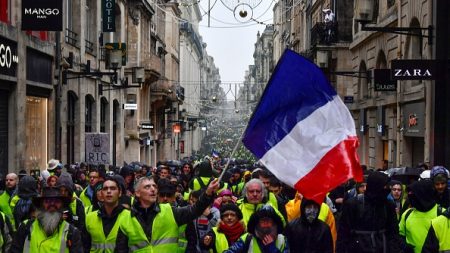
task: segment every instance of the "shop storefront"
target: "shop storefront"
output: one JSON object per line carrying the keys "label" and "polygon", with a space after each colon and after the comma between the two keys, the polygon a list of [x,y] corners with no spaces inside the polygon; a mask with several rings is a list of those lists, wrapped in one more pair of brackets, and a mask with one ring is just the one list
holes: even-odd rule
{"label": "shop storefront", "polygon": [[49,144],[48,142],[50,130],[49,123],[50,112],[49,107],[52,102],[50,98],[53,90],[52,81],[52,57],[33,49],[27,48],[26,73],[27,78],[26,99],[26,112],[25,117],[26,127],[25,132],[26,136],[25,163],[25,167],[30,170],[45,168],[48,160]]}
{"label": "shop storefront", "polygon": [[403,145],[405,157],[403,159],[404,163],[408,166],[416,166],[420,163],[424,162],[424,156],[425,142],[424,138],[425,134],[425,104],[424,100],[419,102],[404,104],[403,109],[403,127],[404,145]]}
{"label": "shop storefront", "polygon": [[8,149],[9,145],[10,128],[9,124],[10,108],[10,102],[11,91],[17,82],[17,64],[18,60],[17,51],[17,43],[13,41],[0,36],[0,171],[4,176],[8,169],[9,154],[10,150]]}

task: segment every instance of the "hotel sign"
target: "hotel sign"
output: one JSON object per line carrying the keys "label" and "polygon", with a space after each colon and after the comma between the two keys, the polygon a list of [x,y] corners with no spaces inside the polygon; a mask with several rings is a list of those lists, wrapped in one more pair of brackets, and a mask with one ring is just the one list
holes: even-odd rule
{"label": "hotel sign", "polygon": [[116,16],[115,7],[115,0],[102,0],[102,14],[103,12],[102,18],[103,28],[103,32],[115,32],[115,14]]}
{"label": "hotel sign", "polygon": [[391,68],[391,80],[432,80],[436,79],[437,73],[436,61],[432,60],[393,60]]}

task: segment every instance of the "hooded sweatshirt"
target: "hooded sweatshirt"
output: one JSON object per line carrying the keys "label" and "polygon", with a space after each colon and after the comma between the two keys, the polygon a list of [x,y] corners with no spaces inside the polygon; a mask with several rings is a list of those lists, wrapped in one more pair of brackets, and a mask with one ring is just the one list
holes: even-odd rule
{"label": "hooded sweatshirt", "polygon": [[69,192],[70,197],[72,194],[73,196],[74,188],[75,190],[74,184],[72,178],[70,174],[66,172],[62,172],[60,176],[58,177],[56,186],[62,186],[66,187]]}
{"label": "hooded sweatshirt", "polygon": [[389,176],[381,172],[373,172],[368,176],[367,181],[367,185],[365,194],[364,194],[366,199],[371,202],[379,204],[383,203],[386,199],[390,191],[387,185],[389,181]]}
{"label": "hooded sweatshirt", "polygon": [[[324,222],[318,219],[318,215],[320,211],[320,205],[311,200],[306,199],[304,198],[301,203],[300,210],[301,208],[301,216],[295,219],[287,225],[285,233],[292,252],[319,253],[333,252],[333,242],[330,227]],[[314,205],[318,208],[318,212],[313,222],[308,222],[305,213],[305,207],[310,204]]]}

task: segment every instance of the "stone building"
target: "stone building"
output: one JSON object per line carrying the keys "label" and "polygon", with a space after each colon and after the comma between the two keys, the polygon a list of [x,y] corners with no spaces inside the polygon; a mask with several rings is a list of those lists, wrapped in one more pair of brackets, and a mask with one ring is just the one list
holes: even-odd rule
{"label": "stone building", "polygon": [[219,70],[216,68],[213,57],[209,56],[207,52],[207,45],[203,41],[199,33],[199,24],[201,20],[200,7],[196,4],[187,4],[180,6],[182,12],[181,16],[184,21],[180,25],[180,84],[184,88],[185,98],[183,103],[179,109],[179,120],[177,124],[182,124],[181,131],[178,136],[180,148],[178,155],[179,158],[187,157],[198,154],[200,150],[202,141],[205,135],[200,126],[208,120],[205,114],[211,106],[208,96],[215,94],[218,98],[220,94],[220,77]]}
{"label": "stone building", "polygon": [[[352,113],[360,142],[359,152],[361,163],[373,169],[381,168],[384,160],[388,161],[388,167],[407,166],[416,166],[421,163],[432,163],[449,164],[446,125],[443,120],[449,113],[446,109],[448,90],[445,86],[448,81],[448,50],[449,32],[448,1],[415,1],[391,0],[381,1],[365,0],[345,1],[309,0],[294,2],[287,0],[278,2],[280,6],[291,11],[284,11],[288,16],[277,20],[290,20],[290,26],[279,26],[291,30],[288,32],[275,30],[275,34],[290,34],[289,47],[314,61],[324,72],[343,99]],[[392,80],[389,75],[394,60],[444,60],[439,63],[441,69],[435,80]],[[326,24],[325,16],[328,9],[334,13],[334,23]],[[394,84],[394,90],[383,90],[379,84]],[[379,72],[388,71],[386,80],[378,79]],[[408,29],[400,34],[391,32],[397,28]],[[432,26],[432,40],[427,37],[430,33],[428,26]],[[368,23],[362,24],[360,20],[369,18]],[[367,27],[376,27],[371,31],[367,31]],[[273,45],[282,45],[279,41]],[[275,48],[274,52],[282,51]]]}
{"label": "stone building", "polygon": [[54,78],[55,72],[53,68],[55,51],[54,46],[55,34],[48,32],[21,31],[21,6],[19,1],[1,1],[0,16],[0,151],[0,171],[4,176],[9,171],[18,171],[22,169],[38,169],[46,166],[48,157],[55,155],[55,109]]}
{"label": "stone building", "polygon": [[[0,166],[4,173],[8,171],[43,169],[50,158],[60,159],[64,164],[85,161],[95,164],[110,164],[120,166],[125,162],[138,161],[155,165],[163,156],[171,141],[160,137],[168,125],[165,111],[168,104],[172,106],[182,101],[179,85],[179,27],[178,23],[180,12],[176,3],[167,1],[116,1],[114,5],[101,1],[62,1],[63,22],[61,32],[21,31],[21,1],[2,0],[0,15],[0,45],[8,63],[0,63],[0,120]],[[102,3],[106,4],[105,9],[109,14],[102,13]]]}

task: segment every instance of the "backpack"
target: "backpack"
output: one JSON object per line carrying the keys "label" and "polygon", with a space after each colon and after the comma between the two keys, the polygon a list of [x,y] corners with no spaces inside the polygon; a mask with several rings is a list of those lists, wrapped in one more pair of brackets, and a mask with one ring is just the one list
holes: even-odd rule
{"label": "backpack", "polygon": [[16,204],[15,208],[14,206],[13,214],[16,226],[17,229],[18,225],[19,224],[23,221],[30,218],[30,210],[32,205],[32,201],[31,198],[29,199],[20,198]]}

